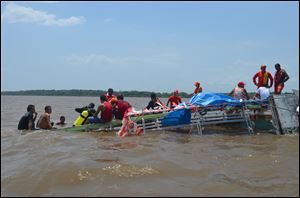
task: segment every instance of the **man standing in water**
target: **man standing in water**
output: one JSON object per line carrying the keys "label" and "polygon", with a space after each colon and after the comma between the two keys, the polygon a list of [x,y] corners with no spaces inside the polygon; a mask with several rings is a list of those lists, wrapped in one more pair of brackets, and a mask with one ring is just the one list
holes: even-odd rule
{"label": "man standing in water", "polygon": [[277,63],[276,65],[275,63],[276,74],[275,72],[274,82],[275,80],[274,86],[275,84],[274,88],[275,94],[281,94],[282,91],[284,87],[284,83],[288,80],[289,80],[289,76],[284,69],[281,69],[281,67],[279,63]]}
{"label": "man standing in water", "polygon": [[41,129],[53,129],[53,124],[55,123],[51,122],[50,121],[50,114],[52,113],[52,109],[49,105],[45,107],[45,113],[42,114],[39,119],[37,123],[37,127],[39,127]]}
{"label": "man standing in water", "polygon": [[29,105],[28,105],[27,109],[27,113],[25,113],[24,117],[23,115],[19,122],[18,127],[19,130],[34,130],[35,128],[34,123],[36,119],[37,115],[37,112],[35,110],[35,106],[31,104]]}

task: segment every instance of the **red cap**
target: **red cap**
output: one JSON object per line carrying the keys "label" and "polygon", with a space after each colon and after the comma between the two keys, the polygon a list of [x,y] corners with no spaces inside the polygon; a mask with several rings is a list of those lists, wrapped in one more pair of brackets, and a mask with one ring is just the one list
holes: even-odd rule
{"label": "red cap", "polygon": [[244,86],[245,84],[245,83],[241,81],[241,82],[238,83],[238,86]]}
{"label": "red cap", "polygon": [[177,90],[178,89],[174,90],[174,94],[178,94],[180,92]]}

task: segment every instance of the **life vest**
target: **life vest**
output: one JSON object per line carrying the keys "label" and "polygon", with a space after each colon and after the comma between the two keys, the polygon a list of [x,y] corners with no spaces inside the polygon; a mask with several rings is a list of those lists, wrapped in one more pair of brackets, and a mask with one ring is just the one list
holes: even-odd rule
{"label": "life vest", "polygon": [[268,86],[268,82],[270,78],[270,87],[272,87],[273,83],[273,79],[272,75],[268,72],[264,72],[260,71],[261,72],[256,73],[253,78],[253,82],[256,83],[256,79],[258,76],[258,82],[257,84],[258,88],[264,86],[264,87]]}
{"label": "life vest", "polygon": [[198,94],[198,93],[202,92],[202,87],[196,87],[194,91],[194,94]]}
{"label": "life vest", "polygon": [[74,123],[73,125],[75,126],[79,126],[83,124],[88,117],[89,113],[88,110],[84,110],[77,118]]}

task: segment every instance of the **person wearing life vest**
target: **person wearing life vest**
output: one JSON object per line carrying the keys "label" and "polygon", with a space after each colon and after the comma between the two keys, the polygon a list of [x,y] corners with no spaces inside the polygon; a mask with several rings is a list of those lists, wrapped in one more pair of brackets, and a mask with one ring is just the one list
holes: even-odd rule
{"label": "person wearing life vest", "polygon": [[124,96],[121,94],[120,93],[117,97],[117,99],[112,99],[111,102],[113,109],[113,114],[115,117],[115,119],[122,120],[126,112],[130,110],[131,106],[128,102],[124,100]]}
{"label": "person wearing life vest", "polygon": [[200,87],[200,83],[199,82],[195,82],[194,84],[196,88],[195,89],[193,94],[195,95],[202,92],[202,87]]}
{"label": "person wearing life vest", "polygon": [[231,96],[235,97],[234,98],[239,100],[241,99],[245,100],[249,100],[250,98],[245,88],[245,83],[243,82],[239,82],[237,86],[238,87],[236,87],[227,95]]}
{"label": "person wearing life vest", "polygon": [[[86,110],[90,110],[94,109],[95,104],[93,103],[91,103],[87,106],[86,106],[79,108],[75,108],[75,111],[79,113],[81,113]],[[90,114],[89,116],[91,116]]]}
{"label": "person wearing life vest", "polygon": [[[113,117],[112,111],[112,107],[111,103],[107,101],[107,99],[106,95],[101,95],[100,98],[100,104],[97,109],[93,116],[94,117],[90,117],[86,120],[85,124],[90,123],[106,123],[111,121]],[[100,117],[98,117],[98,115],[101,111]]]}
{"label": "person wearing life vest", "polygon": [[73,125],[74,126],[79,126],[85,124],[85,123],[89,116],[91,116],[96,112],[95,109],[85,109],[87,110],[83,110],[74,122]]}
{"label": "person wearing life vest", "polygon": [[[271,88],[273,84],[273,78],[271,74],[272,73],[267,72],[266,69],[266,65],[262,64],[264,65],[261,65],[261,71],[256,73],[253,77],[253,80],[254,84],[258,87],[256,88],[262,87]],[[258,78],[258,83],[256,79]],[[269,79],[270,81],[270,86],[269,83]]]}
{"label": "person wearing life vest", "polygon": [[167,109],[167,108],[159,99],[156,95],[155,93],[151,93],[150,98],[151,96],[151,99],[147,106],[147,107],[144,108],[148,110],[152,109],[154,110],[161,109]]}
{"label": "person wearing life vest", "polygon": [[283,69],[281,69],[281,67],[279,63],[277,63],[276,65],[275,63],[276,74],[275,72],[274,81],[274,88],[275,94],[281,94],[282,91],[284,87],[284,83],[288,80],[289,80],[289,76],[285,70]]}
{"label": "person wearing life vest", "polygon": [[111,101],[114,97],[116,100],[116,96],[114,95],[113,94],[113,89],[111,88],[109,88],[107,93],[106,96],[108,102],[112,102]]}
{"label": "person wearing life vest", "polygon": [[182,102],[182,100],[180,96],[179,97],[179,92],[180,91],[176,90],[173,92],[173,95],[169,97],[169,98],[166,105],[167,107],[170,102],[170,108],[176,108],[174,107],[178,106],[178,104]]}

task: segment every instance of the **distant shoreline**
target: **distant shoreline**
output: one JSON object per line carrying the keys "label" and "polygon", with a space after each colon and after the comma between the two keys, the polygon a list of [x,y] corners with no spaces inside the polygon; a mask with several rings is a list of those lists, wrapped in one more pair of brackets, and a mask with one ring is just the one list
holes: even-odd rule
{"label": "distant shoreline", "polygon": [[[1,91],[1,95],[20,96],[74,96],[93,97],[98,97],[102,94],[106,94],[107,92],[108,91],[100,90],[81,90],[73,89],[71,90],[31,90],[11,91]],[[153,92],[147,91],[137,91],[133,90],[135,91],[116,91],[115,90],[114,95],[122,94],[126,97],[150,97],[150,94],[153,93]],[[158,97],[168,98],[168,97],[172,95],[172,93],[164,92],[154,92]],[[184,98],[188,98],[192,96],[192,95],[185,92],[180,92],[180,96]],[[249,97],[253,97],[255,93],[250,92],[250,94],[248,91]],[[221,93],[226,95],[229,93]]]}
{"label": "distant shoreline", "polygon": [[[97,96],[98,97],[102,94],[106,94],[107,92],[108,91],[100,90],[81,90],[74,89],[70,90],[31,90],[11,91],[1,91],[1,95],[30,96],[78,96],[93,97]],[[150,97],[150,94],[153,93],[153,92],[147,91],[137,91],[133,90],[135,91],[114,91],[114,95],[122,94],[126,97]],[[172,95],[172,93],[164,92],[154,92],[158,97],[168,97]],[[190,94],[184,92],[180,92],[179,96],[186,98],[186,97],[190,97]]]}

